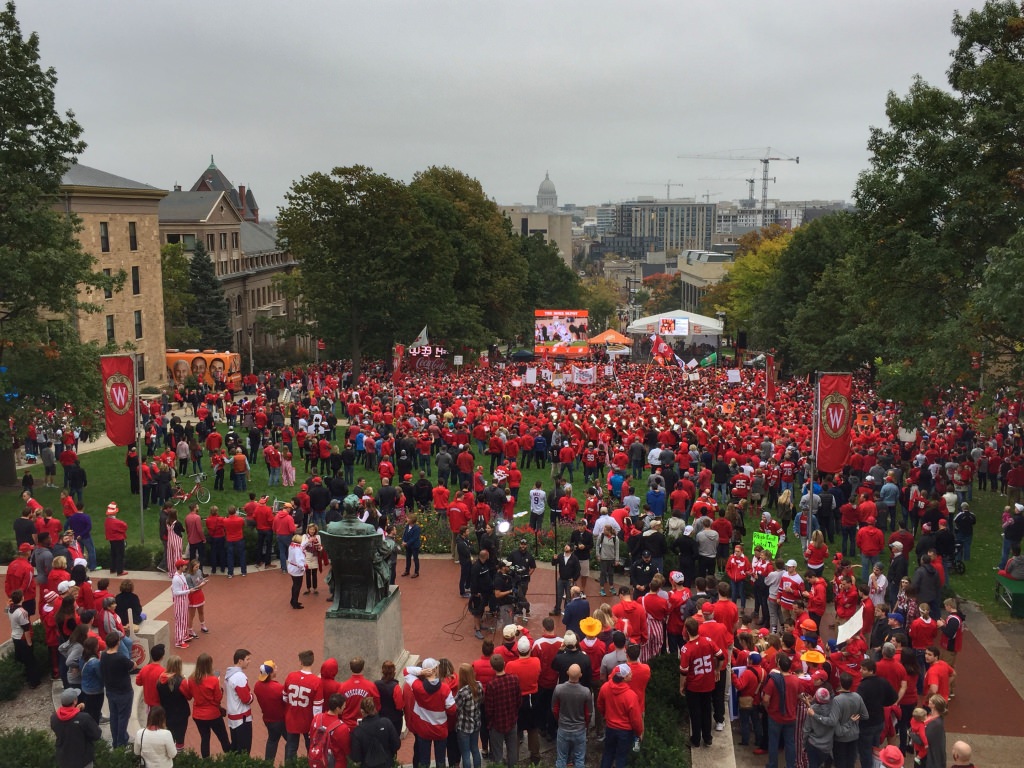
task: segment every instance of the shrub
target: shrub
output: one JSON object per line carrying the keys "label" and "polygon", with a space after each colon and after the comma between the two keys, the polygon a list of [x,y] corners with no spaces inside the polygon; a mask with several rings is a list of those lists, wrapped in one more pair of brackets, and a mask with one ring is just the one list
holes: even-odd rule
{"label": "shrub", "polygon": [[24,768],[51,768],[54,764],[55,747],[52,736],[48,731],[19,729],[0,732],[0,752],[4,757],[4,764]]}
{"label": "shrub", "polygon": [[0,563],[4,563],[4,564],[12,562],[16,556],[15,544],[13,540],[8,540],[0,540]]}
{"label": "shrub", "polygon": [[148,545],[128,545],[125,551],[125,568],[130,571],[145,570],[153,568],[156,555],[158,550]]}
{"label": "shrub", "polygon": [[[179,753],[174,762],[175,768],[203,768],[212,764],[224,768],[272,768],[272,764],[260,758],[254,756],[232,753],[218,755],[205,759],[191,750],[186,750]],[[300,757],[284,764],[285,768],[308,768],[308,762],[305,757]],[[97,759],[96,768],[108,768]]]}
{"label": "shrub", "polygon": [[658,656],[650,662],[651,676],[646,693],[645,732],[640,752],[631,754],[630,766],[675,766],[687,768],[691,763],[685,700],[679,693],[678,657],[672,654]]}

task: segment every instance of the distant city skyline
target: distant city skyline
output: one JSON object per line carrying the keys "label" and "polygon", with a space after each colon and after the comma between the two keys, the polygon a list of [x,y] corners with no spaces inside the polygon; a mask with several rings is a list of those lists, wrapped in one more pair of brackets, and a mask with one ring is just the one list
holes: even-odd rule
{"label": "distant city skyline", "polygon": [[759,157],[767,149],[802,162],[771,164],[769,198],[787,200],[851,200],[858,173],[867,167],[869,126],[883,126],[886,94],[906,94],[916,73],[933,85],[948,89],[945,73],[955,41],[950,31],[954,9],[979,8],[981,0],[936,0],[894,3],[877,0],[840,4],[795,0],[785,6],[686,4],[655,0],[642,6],[605,1],[515,4],[390,2],[366,3],[319,0],[291,5],[252,0],[243,6],[188,1],[143,4],[120,0],[84,0],[59,6],[23,0],[16,7],[24,34],[39,33],[42,63],[58,70],[57,105],[74,111],[85,130],[84,164],[165,189],[190,184],[214,157],[227,178],[255,192],[264,219],[275,218],[290,185],[304,174],[359,163],[404,181],[431,165],[450,165],[480,180],[487,195],[503,205],[533,204],[546,170],[557,188],[559,205],[600,205],[648,196],[662,199],[670,181],[671,197],[735,201],[748,196],[744,178],[754,173],[760,198],[760,164],[681,159],[677,156],[726,152]]}

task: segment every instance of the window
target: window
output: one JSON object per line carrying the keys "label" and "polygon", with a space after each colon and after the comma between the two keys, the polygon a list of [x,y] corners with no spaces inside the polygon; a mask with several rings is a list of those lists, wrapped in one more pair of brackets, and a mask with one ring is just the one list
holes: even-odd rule
{"label": "window", "polygon": [[100,222],[100,231],[101,251],[105,253],[110,251],[109,231],[107,222]]}
{"label": "window", "polygon": [[239,248],[239,232],[231,232],[231,243],[233,251]]}
{"label": "window", "polygon": [[223,233],[219,233],[220,250],[225,251],[227,250],[227,233],[221,232]]}
{"label": "window", "polygon": [[136,371],[136,378],[137,382],[144,381],[146,377],[145,360],[145,356],[142,352],[135,355]]}
{"label": "window", "polygon": [[129,232],[129,243],[131,251],[138,251],[138,243],[136,226],[136,222],[129,222],[128,226]]}
{"label": "window", "polygon": [[[104,299],[112,299],[113,293],[112,289],[109,285],[104,288]],[[111,269],[107,268],[103,268],[103,274],[108,278],[112,277]]]}
{"label": "window", "polygon": [[175,244],[179,243],[183,244],[185,252],[194,252],[196,244],[196,234],[171,233],[166,235],[166,242],[169,244]]}
{"label": "window", "polygon": [[108,343],[115,343],[114,315],[107,315],[105,318],[106,336]]}
{"label": "window", "polygon": [[237,316],[242,314],[242,297],[240,293],[235,299],[235,315]]}
{"label": "window", "polygon": [[143,333],[142,310],[134,310],[134,320],[135,338],[139,339],[143,338]]}
{"label": "window", "polygon": [[134,265],[131,269],[132,289],[133,295],[139,295],[141,292],[141,281],[140,268]]}
{"label": "window", "polygon": [[215,236],[212,232],[206,235],[206,247],[208,252],[213,253],[215,250]]}

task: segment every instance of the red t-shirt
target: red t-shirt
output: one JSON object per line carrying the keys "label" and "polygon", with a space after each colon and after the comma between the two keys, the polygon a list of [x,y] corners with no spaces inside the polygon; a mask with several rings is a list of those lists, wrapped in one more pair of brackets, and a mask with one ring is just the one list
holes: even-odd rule
{"label": "red t-shirt", "polygon": [[226,538],[228,542],[235,542],[243,539],[245,520],[236,514],[224,518],[224,526],[226,534]]}

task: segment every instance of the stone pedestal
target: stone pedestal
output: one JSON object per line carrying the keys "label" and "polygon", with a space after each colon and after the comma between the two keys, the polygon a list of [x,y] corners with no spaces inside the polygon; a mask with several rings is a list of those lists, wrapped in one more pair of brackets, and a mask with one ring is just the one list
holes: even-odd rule
{"label": "stone pedestal", "polygon": [[370,612],[347,610],[328,610],[324,622],[324,658],[334,657],[339,663],[339,680],[348,676],[348,661],[358,655],[365,660],[365,676],[371,680],[379,677],[382,662],[389,659],[395,663],[399,677],[403,667],[408,661],[409,655],[404,646],[401,605],[401,594],[397,586],[391,586],[388,596]]}

